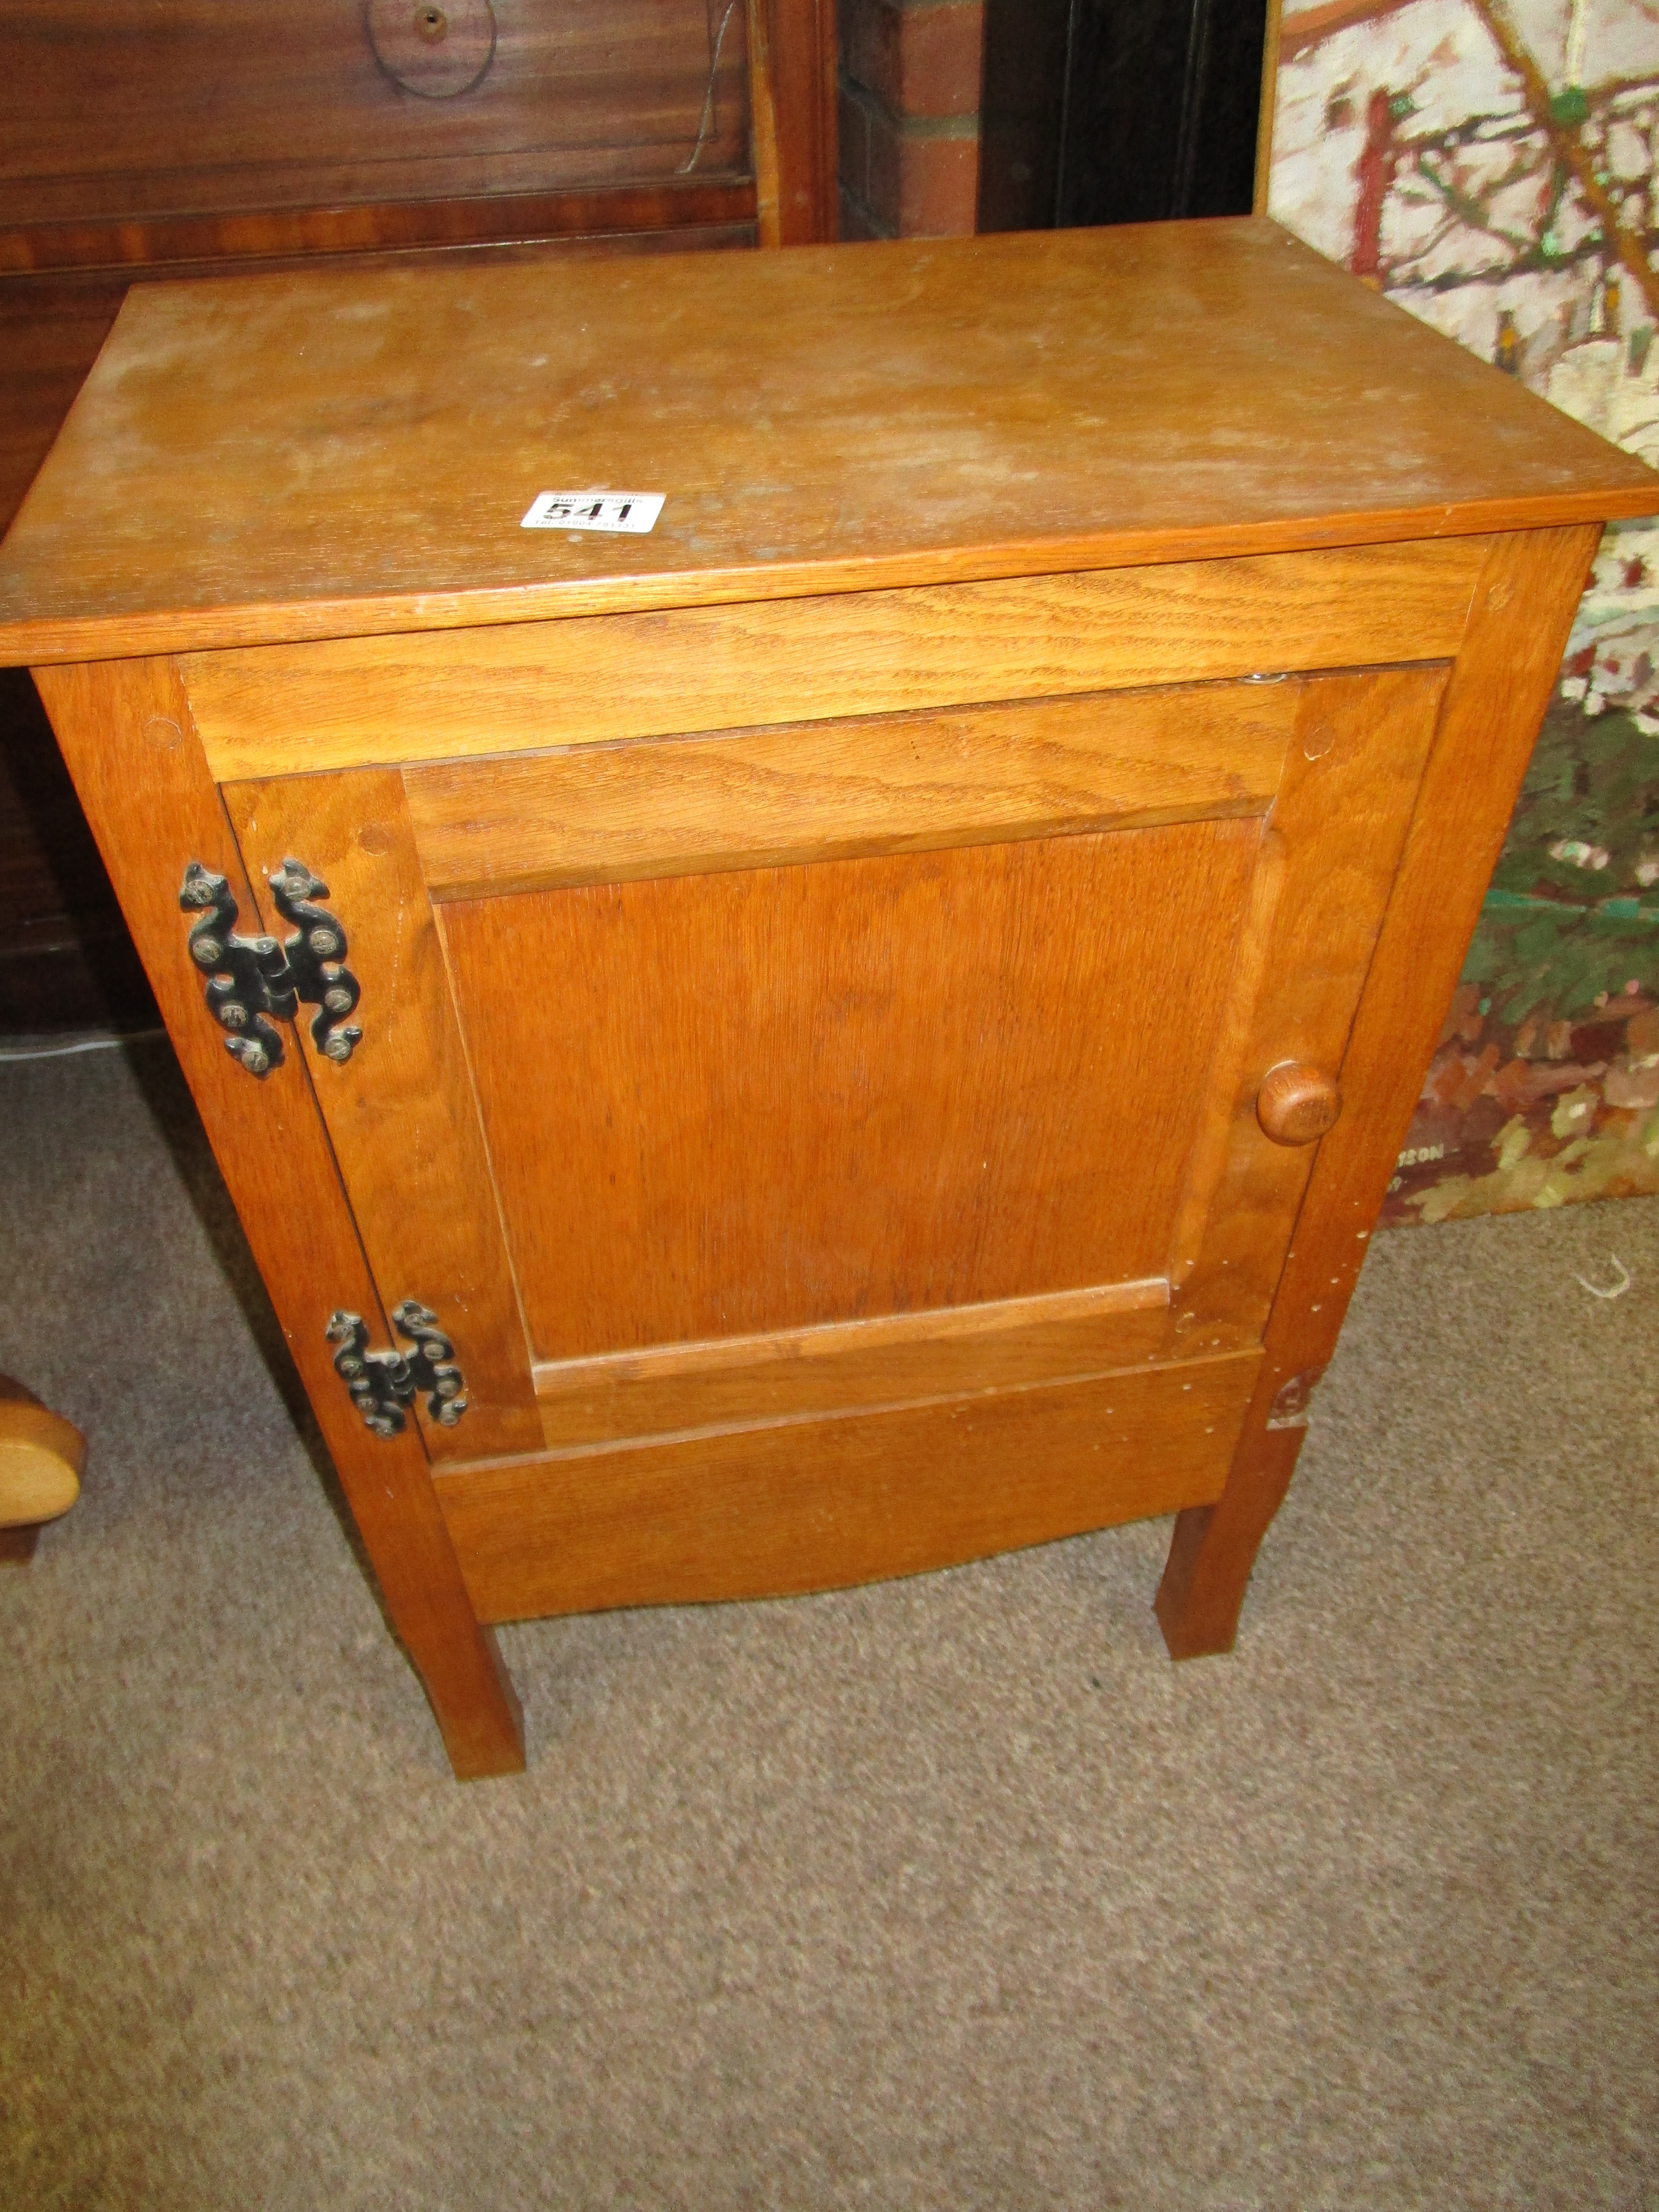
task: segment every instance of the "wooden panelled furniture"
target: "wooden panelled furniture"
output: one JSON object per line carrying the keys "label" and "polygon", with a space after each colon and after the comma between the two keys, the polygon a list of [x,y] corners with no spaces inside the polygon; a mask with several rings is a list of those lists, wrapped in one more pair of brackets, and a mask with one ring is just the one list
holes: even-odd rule
{"label": "wooden panelled furniture", "polygon": [[[1249,221],[633,264],[307,276],[135,293],[0,556],[0,656],[32,665],[396,1621],[461,1775],[517,1768],[521,1726],[490,1625],[584,1608],[787,1593],[917,1571],[1151,1514],[1179,1516],[1158,1612],[1176,1656],[1226,1648],[1257,1544],[1285,1487],[1550,688],[1601,520],[1659,505],[1659,479],[1265,223]],[[598,495],[664,501],[649,532],[596,530]],[[589,494],[555,529],[522,526],[542,493]]]}
{"label": "wooden panelled furniture", "polygon": [[[833,0],[294,0],[276,13],[219,0],[22,0],[0,13],[0,532],[8,525],[134,280],[323,262],[365,268],[395,259],[635,251],[833,240],[836,220]],[[26,676],[0,673],[0,1029],[33,1030],[145,1019],[143,981]]]}

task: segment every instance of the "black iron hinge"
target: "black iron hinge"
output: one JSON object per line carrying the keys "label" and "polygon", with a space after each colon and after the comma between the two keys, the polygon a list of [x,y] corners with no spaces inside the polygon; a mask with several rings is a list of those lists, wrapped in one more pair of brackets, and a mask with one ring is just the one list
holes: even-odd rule
{"label": "black iron hinge", "polygon": [[262,1079],[283,1060],[283,1045],[271,1019],[295,1021],[301,1001],[319,1008],[310,1025],[313,1042],[325,1057],[340,1065],[349,1060],[362,1034],[347,1022],[362,996],[357,981],[343,963],[349,943],[340,922],[314,901],[329,896],[327,884],[291,856],[269,879],[275,904],[297,933],[280,943],[271,936],[237,936],[238,905],[225,878],[191,860],[179,893],[181,909],[198,915],[187,939],[190,957],[208,979],[204,995],[209,1010],[226,1031],[226,1048],[252,1075]]}
{"label": "black iron hinge", "polygon": [[341,1310],[333,1313],[325,1334],[337,1347],[332,1362],[369,1430],[386,1438],[402,1432],[406,1425],[405,1409],[423,1392],[428,1415],[443,1427],[453,1427],[467,1409],[464,1380],[453,1357],[453,1346],[432,1311],[414,1300],[404,1300],[390,1316],[398,1333],[410,1341],[412,1351],[369,1351],[367,1325],[361,1316]]}

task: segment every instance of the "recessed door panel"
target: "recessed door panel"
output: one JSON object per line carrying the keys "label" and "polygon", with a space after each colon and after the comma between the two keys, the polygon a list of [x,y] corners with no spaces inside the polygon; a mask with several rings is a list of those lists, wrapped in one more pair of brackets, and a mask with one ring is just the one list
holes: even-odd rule
{"label": "recessed door panel", "polygon": [[1249,818],[453,902],[441,908],[446,945],[534,1356],[558,1359],[657,1344],[777,1330],[1162,1275],[1261,825]]}

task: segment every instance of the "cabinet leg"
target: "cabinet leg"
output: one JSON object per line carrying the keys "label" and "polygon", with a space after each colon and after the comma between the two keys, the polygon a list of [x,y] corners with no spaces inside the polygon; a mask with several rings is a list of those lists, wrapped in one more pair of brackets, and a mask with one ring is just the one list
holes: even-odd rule
{"label": "cabinet leg", "polygon": [[40,1523],[19,1527],[0,1528],[0,1565],[27,1565],[35,1552]]}
{"label": "cabinet leg", "polygon": [[[351,1419],[341,1424],[331,1396],[319,1390],[313,1401],[334,1431],[329,1437],[332,1457],[391,1619],[426,1692],[457,1779],[479,1779],[522,1771],[526,1765],[521,1707],[491,1630],[478,1621],[436,1499],[422,1446],[412,1428],[392,1438],[372,1438]],[[313,1343],[300,1347],[308,1358],[315,1355]]]}
{"label": "cabinet leg", "polygon": [[1178,1660],[1230,1651],[1235,1641],[1241,1606],[1261,1542],[1289,1487],[1306,1426],[1269,1428],[1265,1424],[1266,1410],[1253,1407],[1221,1499],[1215,1505],[1184,1510],[1178,1516],[1165,1571],[1155,1601],[1155,1610],[1171,1658]]}
{"label": "cabinet leg", "polygon": [[442,1702],[432,1675],[422,1668],[422,1677],[456,1778],[462,1780],[480,1779],[520,1772],[526,1767],[521,1705],[490,1627],[476,1626],[474,1650],[463,1656],[462,1680],[443,1682]]}

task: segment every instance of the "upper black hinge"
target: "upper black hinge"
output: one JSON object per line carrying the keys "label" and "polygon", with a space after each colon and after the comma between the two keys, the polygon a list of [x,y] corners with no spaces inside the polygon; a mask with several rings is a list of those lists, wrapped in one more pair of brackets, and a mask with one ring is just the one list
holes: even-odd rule
{"label": "upper black hinge", "polygon": [[297,931],[281,943],[270,936],[239,937],[234,933],[240,908],[225,878],[191,860],[185,872],[179,898],[182,910],[199,915],[188,937],[189,955],[208,978],[205,992],[207,1007],[227,1032],[226,1048],[248,1072],[261,1079],[283,1061],[283,1040],[271,1018],[295,1021],[301,1001],[317,1007],[310,1029],[318,1050],[337,1065],[349,1060],[362,1034],[359,1026],[346,1025],[361,997],[359,983],[343,963],[349,943],[342,924],[315,901],[329,896],[327,885],[301,862],[291,857],[268,879],[277,910]]}

